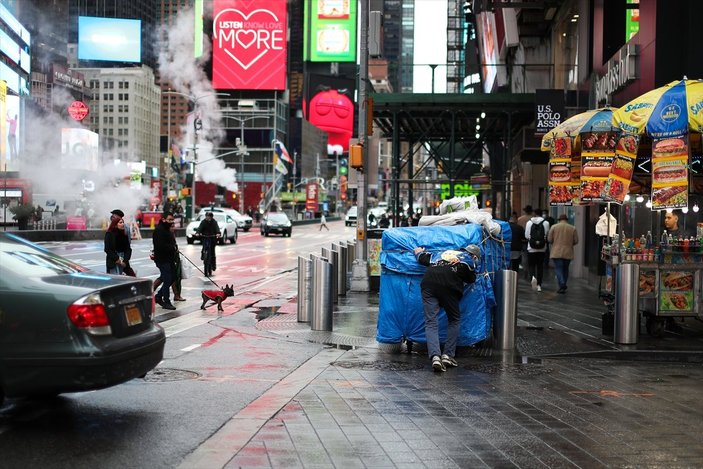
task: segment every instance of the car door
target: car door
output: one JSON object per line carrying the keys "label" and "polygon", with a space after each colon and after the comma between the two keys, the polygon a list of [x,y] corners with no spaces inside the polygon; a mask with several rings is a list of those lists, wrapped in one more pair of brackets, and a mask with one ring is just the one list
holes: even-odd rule
{"label": "car door", "polygon": [[236,242],[237,236],[237,224],[234,218],[228,215],[226,217],[226,227],[228,235],[232,238],[233,242]]}

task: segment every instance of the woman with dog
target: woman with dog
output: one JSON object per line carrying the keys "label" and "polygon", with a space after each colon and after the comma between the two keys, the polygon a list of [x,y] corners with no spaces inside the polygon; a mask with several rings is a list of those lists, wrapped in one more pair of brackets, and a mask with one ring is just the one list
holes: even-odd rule
{"label": "woman with dog", "polygon": [[125,228],[125,223],[123,218],[119,217],[114,217],[111,221],[104,238],[104,251],[106,254],[106,263],[107,273],[121,275],[124,273],[124,269],[128,266],[132,251],[130,239]]}

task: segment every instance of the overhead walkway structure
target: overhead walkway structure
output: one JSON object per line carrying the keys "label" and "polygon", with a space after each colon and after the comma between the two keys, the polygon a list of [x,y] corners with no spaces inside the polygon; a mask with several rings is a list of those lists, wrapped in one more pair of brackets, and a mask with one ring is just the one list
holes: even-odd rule
{"label": "overhead walkway structure", "polygon": [[[489,94],[435,94],[371,93],[373,120],[382,137],[391,140],[392,165],[390,181],[391,195],[391,210],[397,217],[400,209],[400,185],[406,183],[408,190],[408,202],[413,200],[413,188],[419,184],[436,184],[449,183],[449,197],[454,197],[457,184],[468,184],[471,176],[481,172],[484,150],[489,154],[492,200],[501,202],[498,208],[503,216],[508,212],[511,197],[510,170],[513,158],[520,148],[513,148],[513,144],[533,124],[535,109],[535,95],[530,93],[520,94],[497,93]],[[425,170],[433,160],[437,169],[437,179],[429,179],[424,176]],[[421,161],[415,159],[417,153],[427,156]],[[426,152],[419,151],[424,147]]]}

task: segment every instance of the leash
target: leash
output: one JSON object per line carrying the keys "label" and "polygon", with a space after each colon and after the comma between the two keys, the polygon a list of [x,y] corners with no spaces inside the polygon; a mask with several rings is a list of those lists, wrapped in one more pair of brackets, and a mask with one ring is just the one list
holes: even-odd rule
{"label": "leash", "polygon": [[200,272],[212,283],[220,289],[223,289],[216,282],[209,277],[206,276],[203,270],[202,270],[184,254],[183,253],[179,251],[179,255],[180,255],[184,258]]}

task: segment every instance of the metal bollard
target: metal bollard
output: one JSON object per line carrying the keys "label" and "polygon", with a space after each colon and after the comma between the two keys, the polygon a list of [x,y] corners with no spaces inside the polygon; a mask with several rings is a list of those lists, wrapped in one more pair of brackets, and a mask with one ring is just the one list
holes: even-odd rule
{"label": "metal bollard", "polygon": [[332,266],[333,272],[332,280],[333,284],[332,300],[333,304],[338,302],[338,282],[337,278],[339,257],[338,253],[329,248],[321,248],[322,257],[326,258]]}
{"label": "metal bollard", "polygon": [[312,262],[308,257],[298,256],[298,283],[297,322],[310,322],[310,313],[312,309]]}
{"label": "metal bollard", "polygon": [[495,319],[493,327],[494,342],[499,349],[504,350],[513,350],[515,346],[517,319],[517,287],[518,277],[517,272],[510,270],[502,270],[496,273],[496,310]]}
{"label": "metal bollard", "polygon": [[313,305],[311,323],[311,330],[322,331],[332,331],[333,323],[332,292],[333,288],[332,280],[333,274],[332,264],[322,257],[312,256],[312,301]]}
{"label": "metal bollard", "polygon": [[347,265],[346,267],[347,259],[347,250],[346,245],[336,244],[332,244],[332,250],[336,252],[338,256],[337,270],[337,274],[336,278],[337,282],[337,290],[338,296],[346,296],[347,272]]}
{"label": "metal bollard", "polygon": [[617,268],[615,302],[614,333],[614,342],[618,344],[636,344],[638,340],[639,328],[638,300],[639,294],[639,265],[634,263],[622,263]]}

